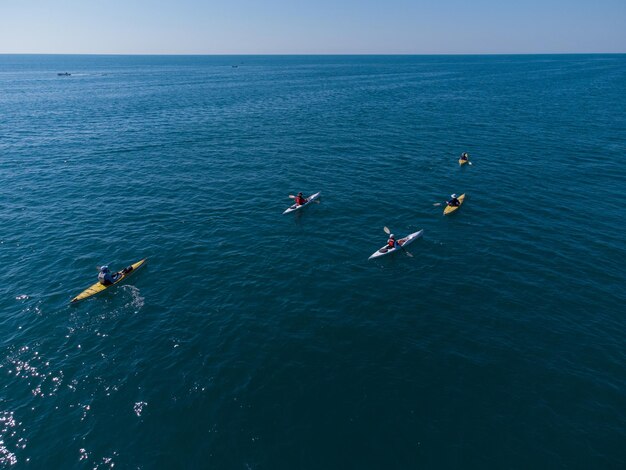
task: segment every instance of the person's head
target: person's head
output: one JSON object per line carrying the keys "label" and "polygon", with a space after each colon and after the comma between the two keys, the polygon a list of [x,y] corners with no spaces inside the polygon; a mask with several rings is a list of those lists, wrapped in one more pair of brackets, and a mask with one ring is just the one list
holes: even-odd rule
{"label": "person's head", "polygon": [[104,265],[106,266],[101,266],[100,270],[102,273],[106,273],[110,271],[109,270],[108,266]]}
{"label": "person's head", "polygon": [[457,197],[457,195],[456,194],[452,194],[451,197],[452,199],[456,199]]}
{"label": "person's head", "polygon": [[302,197],[303,195],[302,191],[301,193],[300,191],[298,194],[299,197]]}
{"label": "person's head", "polygon": [[391,239],[395,239],[395,235],[394,234],[390,234],[389,237]]}

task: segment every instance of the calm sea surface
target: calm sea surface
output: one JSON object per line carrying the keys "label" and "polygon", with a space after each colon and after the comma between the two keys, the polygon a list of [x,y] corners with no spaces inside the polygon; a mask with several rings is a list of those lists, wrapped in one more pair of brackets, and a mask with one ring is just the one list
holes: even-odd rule
{"label": "calm sea surface", "polygon": [[[419,468],[624,468],[626,464],[626,204],[626,55],[554,56],[300,57],[4,56],[0,59],[0,466],[23,468],[402,469]],[[68,301],[95,281],[101,263],[119,269],[146,256],[150,262],[126,283],[72,307]],[[413,259],[400,252],[373,262],[366,259],[386,241],[385,225],[400,236],[424,228],[424,237],[410,246]],[[322,192],[321,202],[295,214],[281,215],[295,192]],[[453,192],[469,195],[458,213],[444,218],[438,205]],[[456,161],[462,151],[469,152],[473,165],[460,168]]]}

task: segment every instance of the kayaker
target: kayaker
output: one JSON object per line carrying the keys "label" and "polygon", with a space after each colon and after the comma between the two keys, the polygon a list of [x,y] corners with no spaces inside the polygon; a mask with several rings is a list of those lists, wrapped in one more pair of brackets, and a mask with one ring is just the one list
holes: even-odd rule
{"label": "kayaker", "polygon": [[305,204],[307,201],[307,199],[303,197],[303,193],[301,192],[299,192],[295,199],[295,202],[297,206],[299,206]]}
{"label": "kayaker", "polygon": [[463,152],[460,157],[460,160],[464,161],[468,161],[468,156],[467,152]]}
{"label": "kayaker", "polygon": [[456,194],[453,194],[449,197],[451,197],[451,200],[447,201],[447,205],[450,206],[460,206],[461,203],[460,202]]}
{"label": "kayaker", "polygon": [[390,234],[389,237],[387,244],[387,249],[391,249],[396,248],[400,246],[396,240],[394,234]]}
{"label": "kayaker", "polygon": [[112,274],[107,266],[102,266],[98,275],[98,281],[103,285],[107,286],[112,284],[118,279],[119,275],[118,273]]}

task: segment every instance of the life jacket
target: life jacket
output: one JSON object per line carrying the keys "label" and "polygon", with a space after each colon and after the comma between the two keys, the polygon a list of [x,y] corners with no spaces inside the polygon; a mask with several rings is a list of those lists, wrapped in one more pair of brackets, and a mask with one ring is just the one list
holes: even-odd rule
{"label": "life jacket", "polygon": [[296,204],[298,205],[302,205],[306,203],[307,201],[304,197],[300,196],[296,196]]}
{"label": "life jacket", "polygon": [[101,284],[106,286],[110,285],[114,283],[114,279],[111,273],[109,272],[103,273],[105,272],[100,272],[98,275],[98,280]]}
{"label": "life jacket", "polygon": [[389,239],[387,243],[387,247],[390,249],[394,248],[396,245],[396,240]]}

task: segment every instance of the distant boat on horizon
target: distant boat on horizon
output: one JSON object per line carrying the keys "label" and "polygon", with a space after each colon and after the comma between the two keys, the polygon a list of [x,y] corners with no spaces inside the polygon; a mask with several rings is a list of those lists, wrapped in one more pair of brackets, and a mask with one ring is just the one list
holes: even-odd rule
{"label": "distant boat on horizon", "polygon": [[71,73],[67,72],[63,72],[61,73],[57,73],[58,76],[71,76]]}

